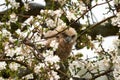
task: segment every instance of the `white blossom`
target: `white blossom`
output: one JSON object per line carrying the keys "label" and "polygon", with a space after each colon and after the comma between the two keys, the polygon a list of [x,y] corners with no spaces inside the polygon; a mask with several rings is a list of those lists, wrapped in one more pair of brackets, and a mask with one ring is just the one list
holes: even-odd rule
{"label": "white blossom", "polygon": [[16,47],[15,51],[16,55],[22,55],[23,54],[22,51],[22,46],[18,47]]}
{"label": "white blossom", "polygon": [[98,35],[97,34],[96,39],[101,40],[103,39],[102,35]]}
{"label": "white blossom", "polygon": [[14,49],[9,49],[5,51],[6,55],[6,56],[11,57],[13,57],[15,54]]}
{"label": "white blossom", "polygon": [[56,63],[60,61],[60,58],[56,55],[48,55],[50,56],[46,56],[45,59],[46,62],[51,64],[52,66],[55,62]]}
{"label": "white blossom", "polygon": [[62,21],[59,17],[56,21],[56,23],[58,27],[63,27],[64,25],[64,28],[67,27],[65,22],[63,22],[63,19]]}
{"label": "white blossom", "polygon": [[43,47],[47,44],[47,41],[44,39],[39,38],[37,37],[39,36],[35,37],[35,41],[38,43],[35,44],[40,44],[42,48]]}
{"label": "white blossom", "polygon": [[74,13],[70,12],[71,11],[66,11],[67,16],[65,17],[67,17],[69,21],[74,20],[78,19],[77,18]]}
{"label": "white blossom", "polygon": [[44,14],[45,9],[44,11],[43,9],[39,11],[41,12],[39,13]]}
{"label": "white blossom", "polygon": [[44,59],[46,66],[50,66],[51,64],[51,69],[55,69],[53,68],[58,69],[60,68],[59,64],[56,64],[60,62],[60,58],[56,55],[52,54],[54,53],[54,51],[48,50],[45,51],[47,52],[42,55],[46,58]]}
{"label": "white blossom", "polygon": [[55,40],[53,40],[52,42],[51,40],[50,47],[54,48],[53,49],[53,51],[57,51],[56,50],[58,47],[59,43]]}
{"label": "white blossom", "polygon": [[64,13],[63,12],[62,10],[56,10],[55,12],[54,10],[54,15],[58,17],[62,17],[60,16]]}
{"label": "white blossom", "polygon": [[6,56],[13,57],[15,55],[23,55],[22,50],[22,48],[20,47],[12,48],[8,47],[8,44],[7,46],[6,44],[5,49]]}
{"label": "white blossom", "polygon": [[86,28],[86,26],[82,26],[81,30],[85,30]]}
{"label": "white blossom", "polygon": [[24,77],[22,78],[26,80],[33,79],[34,79],[33,74],[29,74]]}
{"label": "white blossom", "polygon": [[56,72],[52,70],[49,72],[48,73],[50,77],[50,80],[59,80],[60,78],[60,77],[57,72]]}
{"label": "white blossom", "polygon": [[6,80],[2,77],[0,77],[0,80]]}
{"label": "white blossom", "polygon": [[23,32],[19,29],[18,28],[15,32],[21,37],[19,38],[24,38],[28,35],[28,31]]}
{"label": "white blossom", "polygon": [[120,12],[119,12],[115,15],[118,16],[112,19],[112,23],[115,27],[116,26],[120,27]]}
{"label": "white blossom", "polygon": [[16,22],[18,20],[18,16],[14,13],[13,12],[10,16],[10,22]]}
{"label": "white blossom", "polygon": [[37,66],[34,67],[34,72],[38,74],[39,73],[41,72],[40,68],[41,70],[41,67]]}
{"label": "white blossom", "polygon": [[[33,32],[32,31],[35,28],[34,26],[30,26],[29,29],[25,31],[22,31],[20,29],[17,29],[15,32],[19,35],[20,38],[25,38],[27,35],[29,39],[33,35]],[[29,35],[29,36],[28,36]]]}
{"label": "white blossom", "polygon": [[[96,70],[100,70],[101,72],[109,69],[110,67],[110,63],[109,65],[110,60],[104,59],[105,60],[98,61],[94,63],[90,62],[92,61],[87,61],[79,60],[81,61],[77,60],[76,60],[71,63],[69,63],[69,69],[71,73],[72,76],[77,77],[90,78],[92,78],[92,75],[90,73],[86,73],[88,70],[92,72],[93,73],[97,73],[98,71]],[[104,78],[106,80],[106,77],[105,76],[98,79]],[[84,77],[83,75],[84,73]],[[97,78],[96,80],[98,80]]]}
{"label": "white blossom", "polygon": [[14,42],[18,39],[14,39],[14,38],[10,36],[9,39],[10,42]]}
{"label": "white blossom", "polygon": [[114,49],[117,49],[115,53],[119,56],[120,56],[120,40],[118,39],[113,41],[114,47]]}
{"label": "white blossom", "polygon": [[68,79],[71,80],[75,80],[72,78]]}
{"label": "white blossom", "polygon": [[28,3],[24,3],[25,10],[27,11],[31,8],[29,8],[29,4]]}
{"label": "white blossom", "polygon": [[26,19],[22,25],[25,27],[25,25],[30,25],[33,20],[34,20],[33,16],[31,16],[27,19]]}
{"label": "white blossom", "polygon": [[16,10],[19,6],[19,3],[14,0],[8,0],[8,3],[9,1],[11,6],[14,10],[15,7]]}
{"label": "white blossom", "polygon": [[9,68],[14,71],[17,71],[20,66],[20,64],[13,62],[12,61],[9,65]]}
{"label": "white blossom", "polygon": [[33,66],[33,61],[35,60],[31,57],[33,56],[28,56],[24,59],[29,59],[25,62],[27,62],[29,66]]}
{"label": "white blossom", "polygon": [[19,61],[23,61],[25,59],[25,55],[21,55],[23,56],[18,56],[15,58]]}
{"label": "white blossom", "polygon": [[43,15],[44,14],[48,14],[46,15],[50,14],[48,15],[55,17],[60,18],[63,13],[64,12],[60,9],[58,10],[54,10],[56,11],[50,10],[42,10],[39,12]]}
{"label": "white blossom", "polygon": [[[110,60],[105,58],[105,59],[98,61],[95,63],[94,64],[97,68],[98,69],[102,72],[103,71],[108,70],[110,67],[110,63],[109,65],[110,61]],[[94,69],[94,71],[95,71],[95,70]]]}
{"label": "white blossom", "polygon": [[66,29],[68,27],[66,26],[58,26],[56,29],[56,31],[60,32]]}
{"label": "white blossom", "polygon": [[55,27],[56,26],[55,22],[51,19],[46,19],[46,21],[45,21],[47,26],[51,28]]}
{"label": "white blossom", "polygon": [[40,22],[35,22],[34,25],[36,26],[40,26]]}
{"label": "white blossom", "polygon": [[[69,68],[71,75],[75,77],[79,77],[84,74],[87,70],[85,67],[85,63],[82,61],[74,60],[76,61],[74,61],[71,63],[69,63]],[[88,78],[89,77],[91,77],[91,75],[89,74],[84,75]]]}
{"label": "white blossom", "polygon": [[119,75],[120,69],[114,69],[113,74],[113,75],[115,79],[116,80],[120,80],[120,73]]}
{"label": "white blossom", "polygon": [[11,33],[7,30],[4,28],[2,30],[2,36],[5,37],[10,37],[11,35]]}
{"label": "white blossom", "polygon": [[50,10],[42,10],[41,13],[43,15],[48,15],[53,17],[51,20],[51,17],[47,17],[45,20],[45,22],[48,28],[54,28],[58,26],[66,26],[66,24],[67,23],[63,22],[64,21],[60,19],[60,18],[63,13],[63,11],[61,10],[54,10],[56,11]]}
{"label": "white blossom", "polygon": [[6,69],[6,64],[7,66],[6,62],[2,61],[1,63],[0,61],[0,70]]}
{"label": "white blossom", "polygon": [[76,3],[78,3],[78,0],[71,0],[71,2]]}

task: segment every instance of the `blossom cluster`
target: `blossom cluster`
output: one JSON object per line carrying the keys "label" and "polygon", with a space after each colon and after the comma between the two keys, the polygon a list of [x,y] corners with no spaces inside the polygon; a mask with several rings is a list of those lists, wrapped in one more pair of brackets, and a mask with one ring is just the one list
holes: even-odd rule
{"label": "blossom cluster", "polygon": [[[66,26],[66,22],[65,24],[62,19],[59,18],[62,16],[63,12],[60,8],[59,10],[54,10],[56,11],[50,10],[42,10],[40,11],[41,15],[46,15],[47,16],[45,20],[45,23],[48,28],[54,28],[58,26]],[[51,17],[52,17],[52,18],[51,19]]]}
{"label": "blossom cluster", "polygon": [[[9,20],[5,22],[0,22],[0,74],[0,80],[4,80],[3,78],[4,74],[1,73],[5,72],[4,73],[9,75],[7,78],[11,80],[20,79],[18,78],[25,80],[38,78],[37,79],[43,80],[47,79],[48,80],[58,80],[62,77],[64,76],[70,79],[74,77],[81,78],[85,78],[93,80],[107,80],[112,79],[119,80],[120,78],[119,71],[120,73],[120,64],[119,60],[120,60],[119,54],[119,50],[117,50],[117,47],[108,50],[104,50],[103,46],[101,45],[103,41],[103,37],[101,35],[97,35],[96,42],[98,42],[98,46],[90,45],[93,43],[91,39],[88,35],[84,35],[80,36],[83,37],[83,42],[79,42],[84,46],[91,47],[97,55],[94,60],[88,59],[90,58],[84,59],[83,60],[81,55],[85,53],[78,54],[74,54],[74,52],[72,52],[74,56],[70,55],[68,59],[64,62],[60,60],[59,56],[58,56],[54,54],[57,49],[58,49],[59,45],[59,43],[55,40],[51,41],[48,48],[47,46],[46,48],[47,42],[47,40],[44,35],[49,31],[54,29],[62,31],[63,30],[68,27],[66,23],[62,18],[64,13],[65,14],[67,19],[69,20],[69,21],[78,19],[81,15],[87,8],[84,3],[80,0],[70,0],[72,1],[66,0],[54,0],[52,1],[57,1],[60,3],[63,8],[60,8],[56,10],[48,10],[50,9],[41,10],[39,15],[35,16],[31,16],[23,22],[22,23],[18,21],[18,15],[16,13],[12,12],[9,16]],[[8,1],[12,7],[13,8],[17,9],[19,7],[19,3],[18,3],[14,0],[8,0]],[[117,17],[111,22],[113,23],[111,24],[120,26],[119,22],[120,18],[120,14],[118,13],[117,12]],[[28,4],[24,3],[25,10],[28,11],[29,9]],[[18,25],[18,22],[20,26],[14,26],[18,28],[14,30],[13,25],[10,24],[12,23]],[[24,76],[24,72],[27,72],[28,70],[28,74]],[[87,29],[85,28],[84,30],[84,26],[82,26],[83,31]],[[90,43],[88,45],[87,43],[89,39]],[[65,68],[67,70],[62,70],[61,68]],[[76,44],[80,44],[77,41],[76,42]],[[117,46],[119,46],[118,42],[117,44],[116,42]],[[63,72],[66,71],[65,73]],[[22,77],[20,76],[23,75]]]}
{"label": "blossom cluster", "polygon": [[85,13],[83,12],[87,9],[86,8],[82,1],[74,0],[70,0],[72,1],[67,4],[66,5],[63,10],[65,11],[67,19],[70,21],[73,20],[75,20],[81,16],[79,14]]}
{"label": "blossom cluster", "polygon": [[120,13],[119,12],[115,15],[118,16],[112,19],[112,23],[115,27],[116,26],[120,27]]}
{"label": "blossom cluster", "polygon": [[[108,59],[104,59],[99,61],[93,62],[95,61],[90,61],[76,60],[71,63],[70,63],[69,67],[70,71],[72,74],[71,75],[75,77],[80,77],[88,79],[91,79],[95,76],[105,72],[107,70],[109,70],[110,66],[109,62],[111,62],[106,60]],[[100,79],[108,80],[106,79],[107,75],[104,75],[99,77],[95,80],[100,80],[98,79],[102,80]]]}
{"label": "blossom cluster", "polygon": [[13,9],[15,8],[16,10],[19,6],[19,3],[14,0],[8,0],[8,2]]}

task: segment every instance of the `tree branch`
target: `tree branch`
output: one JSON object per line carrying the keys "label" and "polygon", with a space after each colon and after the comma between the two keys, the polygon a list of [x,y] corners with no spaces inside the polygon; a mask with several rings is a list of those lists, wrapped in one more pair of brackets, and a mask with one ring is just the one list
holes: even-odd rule
{"label": "tree branch", "polygon": [[28,65],[23,62],[11,59],[0,59],[0,61],[5,61],[10,62],[14,62],[26,67],[28,67]]}
{"label": "tree branch", "polygon": [[97,23],[90,27],[86,29],[82,32],[80,33],[78,37],[79,37],[87,32],[87,31],[96,27],[102,23],[112,18],[116,17],[116,15],[112,15],[114,16],[111,16]]}
{"label": "tree branch", "polygon": [[68,25],[70,26],[75,23],[80,19],[87,13],[92,9],[96,7],[97,6],[105,4],[111,1],[113,0],[111,0],[106,2],[105,2],[98,4],[97,4],[93,6],[89,9],[84,12],[81,16],[70,24]]}
{"label": "tree branch", "polygon": [[38,55],[36,55],[35,51],[34,51],[31,49],[33,53],[33,54],[37,60],[41,61],[45,59],[36,46],[28,40],[26,39],[22,41],[24,42],[23,43],[26,45],[30,46],[31,47],[39,53],[39,57]]}
{"label": "tree branch", "polygon": [[97,75],[90,79],[91,80],[95,80],[97,78],[107,74],[113,71],[114,70],[108,70],[104,72],[98,75]]}

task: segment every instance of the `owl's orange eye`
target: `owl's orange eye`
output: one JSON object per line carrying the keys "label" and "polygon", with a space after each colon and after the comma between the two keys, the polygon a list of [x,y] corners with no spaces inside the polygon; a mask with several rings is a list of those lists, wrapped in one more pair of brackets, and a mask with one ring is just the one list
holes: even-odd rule
{"label": "owl's orange eye", "polygon": [[70,36],[73,38],[76,36],[74,35]]}
{"label": "owl's orange eye", "polygon": [[56,38],[59,38],[59,35],[57,35]]}
{"label": "owl's orange eye", "polygon": [[64,33],[61,34],[65,37],[66,37],[69,36]]}

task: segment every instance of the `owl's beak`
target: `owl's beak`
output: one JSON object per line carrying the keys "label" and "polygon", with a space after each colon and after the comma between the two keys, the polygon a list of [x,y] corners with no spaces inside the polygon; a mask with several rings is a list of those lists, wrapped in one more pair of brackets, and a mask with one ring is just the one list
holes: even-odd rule
{"label": "owl's beak", "polygon": [[68,43],[70,43],[72,39],[73,38],[69,36],[65,38],[65,42]]}

